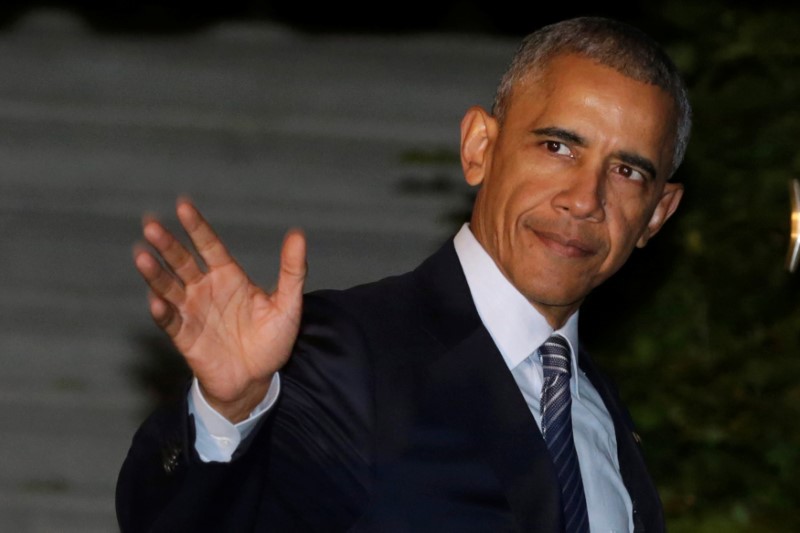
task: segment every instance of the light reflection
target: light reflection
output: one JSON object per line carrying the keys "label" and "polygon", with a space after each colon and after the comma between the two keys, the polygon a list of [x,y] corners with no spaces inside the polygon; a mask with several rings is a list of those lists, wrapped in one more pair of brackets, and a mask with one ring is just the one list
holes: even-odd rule
{"label": "light reflection", "polygon": [[797,268],[800,257],[800,182],[796,179],[790,182],[791,214],[790,243],[787,258],[787,267],[790,272],[794,272]]}

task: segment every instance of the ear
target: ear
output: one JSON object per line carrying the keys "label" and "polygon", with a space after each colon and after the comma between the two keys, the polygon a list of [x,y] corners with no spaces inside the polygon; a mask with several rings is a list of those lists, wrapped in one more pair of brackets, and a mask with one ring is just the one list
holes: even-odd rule
{"label": "ear", "polygon": [[466,113],[461,123],[461,143],[460,150],[462,167],[465,179],[469,185],[476,186],[483,182],[488,166],[489,154],[498,129],[496,120],[480,106],[473,106]]}
{"label": "ear", "polygon": [[668,181],[665,185],[660,198],[647,226],[637,242],[636,246],[640,248],[644,247],[651,238],[660,230],[663,225],[673,214],[677,208],[683,195],[683,185],[678,183],[669,183]]}

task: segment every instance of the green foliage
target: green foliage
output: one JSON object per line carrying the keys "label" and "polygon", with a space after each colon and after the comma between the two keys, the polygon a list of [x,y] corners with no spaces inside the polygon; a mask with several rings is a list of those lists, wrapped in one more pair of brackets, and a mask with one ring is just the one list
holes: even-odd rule
{"label": "green foliage", "polygon": [[683,204],[667,228],[614,279],[594,294],[582,313],[591,349],[617,380],[642,434],[645,451],[662,495],[671,532],[800,531],[800,327],[800,274],[791,275],[783,268],[789,240],[789,180],[800,177],[800,11],[795,7],[753,9],[719,2],[665,1],[653,7],[648,19],[688,79],[696,119],[686,161],[675,177],[687,187]]}

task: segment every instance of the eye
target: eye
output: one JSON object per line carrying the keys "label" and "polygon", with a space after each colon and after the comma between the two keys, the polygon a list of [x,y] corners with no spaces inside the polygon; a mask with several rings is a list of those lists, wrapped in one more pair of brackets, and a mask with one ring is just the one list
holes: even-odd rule
{"label": "eye", "polygon": [[549,140],[544,142],[544,146],[549,152],[560,155],[571,156],[572,153],[567,145],[561,142]]}
{"label": "eye", "polygon": [[645,175],[640,171],[630,166],[626,165],[618,165],[614,170],[620,175],[627,179],[634,181],[645,181]]}

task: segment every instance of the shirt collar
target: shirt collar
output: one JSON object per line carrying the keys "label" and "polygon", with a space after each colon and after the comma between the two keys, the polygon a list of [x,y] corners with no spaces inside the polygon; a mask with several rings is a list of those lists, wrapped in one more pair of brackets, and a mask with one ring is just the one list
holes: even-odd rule
{"label": "shirt collar", "polygon": [[578,376],[578,312],[574,313],[562,328],[554,331],[543,316],[511,283],[501,272],[493,260],[473,235],[468,224],[464,224],[454,239],[455,250],[464,273],[475,305],[482,322],[493,339],[509,369],[513,369],[531,355],[554,333],[561,334],[570,345],[572,355],[572,376]]}

